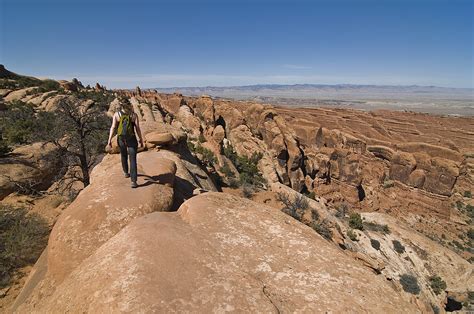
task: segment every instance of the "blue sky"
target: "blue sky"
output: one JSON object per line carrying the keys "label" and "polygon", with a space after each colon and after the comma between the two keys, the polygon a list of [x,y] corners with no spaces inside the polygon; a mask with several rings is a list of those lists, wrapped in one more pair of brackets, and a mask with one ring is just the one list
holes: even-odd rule
{"label": "blue sky", "polygon": [[0,62],[16,73],[60,79],[76,77],[86,84],[98,82],[114,88],[141,86],[148,87],[227,85],[318,83],[336,84],[340,83],[408,85],[432,85],[454,87],[473,87],[473,1],[453,0],[359,0],[308,1],[232,0],[210,1],[82,0],[0,0]]}

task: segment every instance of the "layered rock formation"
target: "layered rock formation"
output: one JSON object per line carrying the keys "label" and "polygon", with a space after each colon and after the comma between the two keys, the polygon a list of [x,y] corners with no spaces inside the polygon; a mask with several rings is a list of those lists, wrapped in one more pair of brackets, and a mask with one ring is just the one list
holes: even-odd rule
{"label": "layered rock formation", "polygon": [[[471,243],[466,235],[469,227],[465,212],[458,210],[474,203],[467,192],[472,190],[474,174],[472,119],[379,111],[371,113],[324,108],[296,110],[255,103],[214,99],[208,96],[194,98],[176,94],[169,95],[138,89],[115,92],[129,98],[139,118],[148,151],[138,153],[140,189],[132,190],[121,172],[118,155],[110,154],[93,170],[91,183],[61,215],[52,232],[48,247],[36,265],[12,310],[17,312],[116,311],[224,311],[229,310],[303,312],[325,311],[426,312],[444,308],[447,296],[456,295],[466,298],[472,286],[473,268],[466,260],[471,256],[469,249],[462,251],[449,241],[462,239],[466,247]],[[228,177],[240,178],[235,157],[258,156],[258,170],[266,181],[260,182],[265,204],[285,194],[292,201],[314,192],[314,199],[306,198],[308,205],[298,213],[301,223],[280,211],[281,203],[275,202],[276,209],[224,193],[213,193],[231,182]],[[43,163],[49,153],[33,147],[30,155],[24,147],[15,152],[15,168],[11,157],[0,164],[3,170],[26,182],[26,173],[30,171],[48,187],[54,163]],[[32,90],[0,90],[2,96],[29,102],[41,110],[52,110],[71,93],[43,92]],[[348,212],[364,211],[363,218],[389,230],[354,230],[348,226]],[[415,296],[404,292],[399,278],[406,274],[416,276],[421,292]],[[436,294],[427,279],[434,275],[440,275],[447,283],[446,291]],[[4,196],[18,189],[12,184],[0,181]],[[62,82],[63,88],[84,89],[78,82]],[[117,110],[118,100],[114,100],[109,107],[110,116]],[[393,246],[396,240],[405,248],[402,254]],[[80,106],[90,105],[94,100],[83,99]],[[119,152],[114,139],[111,153]],[[100,93],[106,89],[98,84],[95,90]]]}

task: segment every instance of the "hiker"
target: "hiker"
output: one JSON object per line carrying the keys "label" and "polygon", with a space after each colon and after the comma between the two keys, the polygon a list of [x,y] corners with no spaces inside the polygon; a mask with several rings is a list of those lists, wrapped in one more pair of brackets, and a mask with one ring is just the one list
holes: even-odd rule
{"label": "hiker", "polygon": [[[111,142],[115,129],[118,123],[117,135],[118,133],[117,141],[120,149],[122,168],[126,178],[131,177],[131,187],[134,188],[138,187],[137,182],[137,153],[138,145],[136,135],[137,133],[140,140],[140,146],[143,147],[144,145],[137,114],[133,112],[133,107],[127,98],[120,99],[120,109],[114,114],[111,128],[110,129],[108,141],[108,146],[110,147],[112,143]],[[129,171],[128,156],[130,160],[130,173]]]}

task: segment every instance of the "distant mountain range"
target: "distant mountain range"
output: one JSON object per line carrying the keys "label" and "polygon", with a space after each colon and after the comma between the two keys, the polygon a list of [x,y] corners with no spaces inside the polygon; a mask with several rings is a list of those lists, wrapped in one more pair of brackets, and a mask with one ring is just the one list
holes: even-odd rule
{"label": "distant mountain range", "polygon": [[256,85],[220,87],[211,86],[203,87],[190,87],[156,88],[160,92],[169,93],[178,92],[190,96],[197,96],[205,94],[215,97],[262,102],[290,106],[320,106],[324,105],[349,107],[365,109],[383,108],[397,110],[410,110],[435,113],[448,114],[474,115],[474,88],[451,88],[445,87],[412,85],[408,86],[370,85],[338,84],[339,85],[311,84],[279,85],[271,84]]}
{"label": "distant mountain range", "polygon": [[258,85],[237,86],[219,87],[212,86],[200,87],[189,87],[155,88],[162,92],[179,92],[188,95],[193,95],[208,94],[212,96],[221,97],[239,98],[243,99],[257,97],[284,97],[302,99],[337,99],[350,100],[397,99],[404,99],[408,98],[413,99],[436,99],[441,98],[471,100],[473,99],[474,89],[470,88],[452,88],[432,86],[419,86],[415,85],[405,86],[375,85],[365,85],[343,84],[334,85],[318,84],[299,84],[291,85],[262,84]]}

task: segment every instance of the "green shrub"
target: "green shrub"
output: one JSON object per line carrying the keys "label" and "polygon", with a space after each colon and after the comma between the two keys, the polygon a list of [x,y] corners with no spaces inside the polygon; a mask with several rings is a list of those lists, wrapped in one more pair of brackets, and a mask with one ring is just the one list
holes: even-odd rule
{"label": "green shrub", "polygon": [[356,233],[351,229],[349,229],[346,233],[346,234],[349,238],[350,240],[355,241],[359,241],[359,240]]}
{"label": "green shrub", "polygon": [[4,205],[0,205],[0,289],[9,284],[13,274],[21,268],[34,263],[46,246],[49,232],[49,227],[45,220],[37,214],[28,214],[26,209],[22,208],[16,208]]}
{"label": "green shrub", "polygon": [[467,205],[466,205],[465,209],[468,216],[472,219],[474,219],[474,206],[473,206],[469,204]]}
{"label": "green shrub", "polygon": [[379,241],[374,239],[370,239],[371,246],[375,249],[378,250],[380,250],[380,243]]}
{"label": "green shrub", "polygon": [[402,274],[400,278],[400,283],[402,286],[404,291],[413,294],[417,295],[421,292],[421,288],[418,284],[417,278],[412,275],[408,274]]}
{"label": "green shrub", "polygon": [[472,228],[468,230],[467,235],[469,239],[474,240],[474,228],[473,230]]}
{"label": "green shrub", "polygon": [[192,144],[194,143],[188,142],[188,148],[195,153],[201,155],[201,161],[207,166],[212,167],[217,161],[217,160],[213,152],[199,144],[199,143],[196,145]]}
{"label": "green shrub", "polygon": [[345,218],[346,212],[347,214],[348,207],[346,203],[341,203],[340,205],[336,207],[336,212],[335,216],[338,218],[342,219]]}
{"label": "green shrub", "polygon": [[35,111],[32,105],[19,101],[14,101],[7,104],[7,109],[1,112],[0,113],[0,132],[3,138],[9,146],[10,145],[27,144],[34,140],[33,135],[34,129],[36,125]]}
{"label": "green shrub", "polygon": [[11,149],[8,145],[6,141],[0,136],[0,157],[3,157],[7,155],[11,150]]}
{"label": "green shrub", "polygon": [[390,188],[394,186],[394,181],[390,180],[389,181],[388,179],[384,181],[383,184],[383,188],[385,189]]}
{"label": "green shrub", "polygon": [[363,225],[365,229],[373,231],[380,232],[384,234],[389,234],[390,232],[388,225],[384,225],[378,224],[374,222],[363,222]]}
{"label": "green shrub", "polygon": [[207,141],[205,137],[202,133],[200,133],[198,139],[199,143],[203,143]]}
{"label": "green shrub", "polygon": [[464,197],[468,198],[472,198],[472,192],[470,191],[465,191],[463,195],[464,195]]}
{"label": "green shrub", "polygon": [[253,153],[251,157],[243,156],[238,156],[235,152],[232,146],[230,144],[223,148],[223,153],[234,165],[239,173],[240,184],[242,185],[246,184],[256,186],[256,187],[261,186],[265,183],[264,179],[258,168],[258,161],[264,156],[260,153]]}
{"label": "green shrub", "polygon": [[462,210],[463,206],[463,203],[462,202],[458,200],[458,201],[455,202],[455,206],[458,210]]}
{"label": "green shrub", "polygon": [[361,230],[363,230],[363,221],[361,215],[358,213],[352,213],[349,218],[349,226],[354,229]]}
{"label": "green shrub", "polygon": [[441,278],[438,276],[435,275],[430,277],[429,276],[429,280],[430,286],[435,294],[438,295],[442,292],[447,288],[446,282]]}
{"label": "green shrub", "polygon": [[224,165],[220,168],[220,171],[228,178],[233,178],[235,176],[234,173],[230,167],[227,162],[224,161]]}
{"label": "green shrub", "polygon": [[190,141],[187,141],[187,145],[188,149],[192,152],[195,152],[196,151],[196,147],[194,143]]}
{"label": "green shrub", "polygon": [[317,199],[316,198],[316,195],[314,191],[310,191],[312,192],[308,192],[304,194],[305,196],[313,200]]}
{"label": "green shrub", "polygon": [[405,252],[405,248],[398,240],[394,240],[392,241],[394,249],[397,253],[402,254]]}

